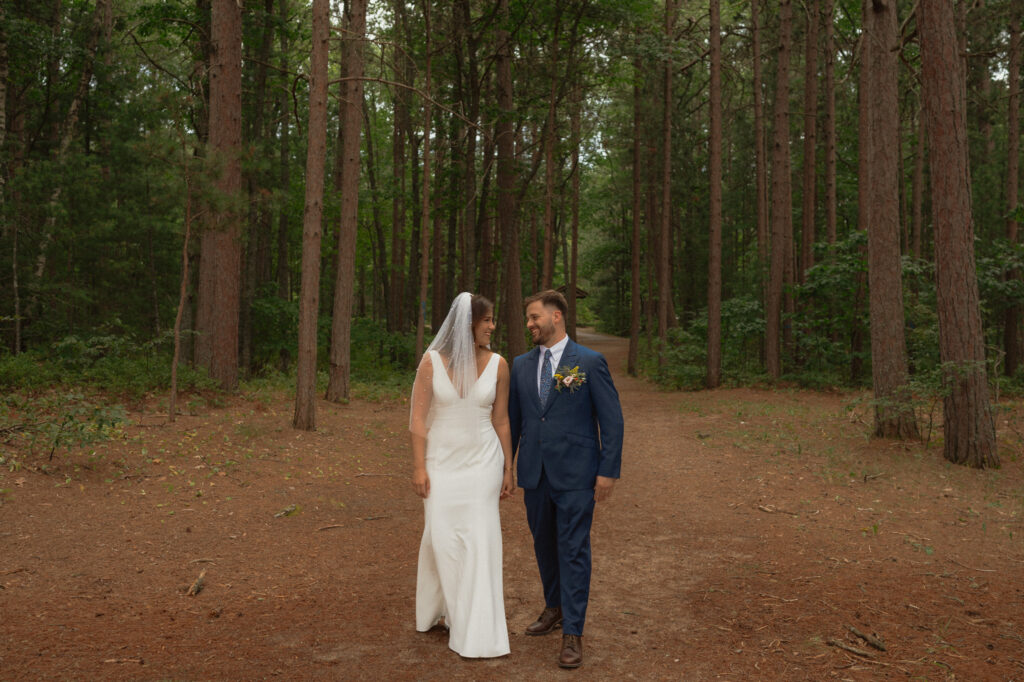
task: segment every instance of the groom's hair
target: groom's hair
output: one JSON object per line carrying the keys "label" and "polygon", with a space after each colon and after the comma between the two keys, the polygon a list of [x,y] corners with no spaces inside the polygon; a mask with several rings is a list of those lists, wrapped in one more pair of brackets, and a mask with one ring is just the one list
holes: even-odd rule
{"label": "groom's hair", "polygon": [[524,300],[524,309],[534,302],[539,301],[546,307],[553,307],[557,309],[561,312],[563,319],[567,318],[568,314],[568,304],[566,299],[563,294],[555,290],[548,289],[532,295]]}

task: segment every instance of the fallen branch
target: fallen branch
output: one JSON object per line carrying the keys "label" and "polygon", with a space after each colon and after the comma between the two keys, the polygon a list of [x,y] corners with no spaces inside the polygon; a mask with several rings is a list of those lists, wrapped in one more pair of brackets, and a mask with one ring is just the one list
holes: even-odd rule
{"label": "fallen branch", "polygon": [[994,569],[984,569],[971,567],[964,564],[956,560],[951,558],[950,560],[960,566],[967,569],[975,571],[984,572],[998,572]]}
{"label": "fallen branch", "polygon": [[274,518],[280,518],[292,515],[297,509],[297,505],[291,504],[286,507],[278,512],[274,514]]}
{"label": "fallen branch", "polygon": [[138,658],[120,658],[106,659],[102,662],[107,663],[113,663],[117,664],[124,663],[133,663],[144,664],[144,660],[140,657]]}
{"label": "fallen branch", "polygon": [[370,477],[374,476],[383,477],[393,477],[395,474],[385,473],[366,473],[362,473],[356,474],[356,477]]}
{"label": "fallen branch", "polygon": [[867,635],[861,632],[855,626],[847,626],[848,630],[853,634],[866,642],[871,646],[881,651],[887,651],[885,644],[880,638],[875,635]]}
{"label": "fallen branch", "polygon": [[196,596],[203,588],[206,569],[204,568],[196,579],[189,588],[187,592],[187,596]]}
{"label": "fallen branch", "polygon": [[214,564],[216,560],[208,558],[198,558],[190,561],[189,564],[202,563],[209,563]]}
{"label": "fallen branch", "polygon": [[775,508],[772,506],[766,506],[758,505],[758,509],[765,512],[770,513],[783,513],[788,514],[794,516],[799,516],[799,513]]}
{"label": "fallen branch", "polygon": [[344,527],[344,525],[342,524],[334,524],[326,526],[319,528],[318,527],[318,531],[323,531],[325,530]]}
{"label": "fallen branch", "polygon": [[876,657],[873,653],[847,645],[844,643],[830,638],[826,643],[831,646],[839,648],[851,653],[870,659],[874,659]]}
{"label": "fallen branch", "polygon": [[390,518],[390,516],[383,515],[381,516],[375,516],[361,517],[361,520],[366,521],[370,521]]}

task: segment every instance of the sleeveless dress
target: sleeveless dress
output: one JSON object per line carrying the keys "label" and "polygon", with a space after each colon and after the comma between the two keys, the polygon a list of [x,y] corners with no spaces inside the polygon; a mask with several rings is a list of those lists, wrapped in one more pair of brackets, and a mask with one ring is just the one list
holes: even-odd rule
{"label": "sleeveless dress", "polygon": [[464,400],[459,397],[436,350],[431,352],[433,383],[426,451],[426,467],[430,482],[429,496],[424,500],[425,523],[419,552],[416,603],[416,629],[425,633],[443,617],[449,629],[449,648],[466,658],[503,656],[510,652],[503,597],[502,568],[502,539],[499,512],[499,497],[503,475],[504,456],[490,417],[497,386],[498,354],[494,354]]}

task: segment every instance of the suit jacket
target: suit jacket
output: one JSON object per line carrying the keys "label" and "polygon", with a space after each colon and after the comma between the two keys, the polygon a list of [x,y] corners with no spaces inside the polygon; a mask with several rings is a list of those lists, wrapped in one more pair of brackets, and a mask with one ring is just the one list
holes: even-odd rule
{"label": "suit jacket", "polygon": [[569,339],[553,375],[563,368],[579,366],[579,371],[586,374],[586,381],[575,391],[551,389],[545,406],[540,405],[537,378],[541,353],[538,347],[514,359],[511,374],[509,409],[513,451],[517,451],[518,486],[529,489],[538,487],[543,469],[553,490],[580,490],[594,488],[597,475],[619,478],[623,435],[623,419],[619,399],[604,356]]}

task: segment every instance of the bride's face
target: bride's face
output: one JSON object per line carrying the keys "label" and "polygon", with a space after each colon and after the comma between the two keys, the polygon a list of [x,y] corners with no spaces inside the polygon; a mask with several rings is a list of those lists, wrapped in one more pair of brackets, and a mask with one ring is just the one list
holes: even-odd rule
{"label": "bride's face", "polygon": [[491,336],[495,328],[493,316],[493,311],[489,311],[481,318],[477,321],[473,328],[475,344],[479,347],[488,347],[491,341]]}

